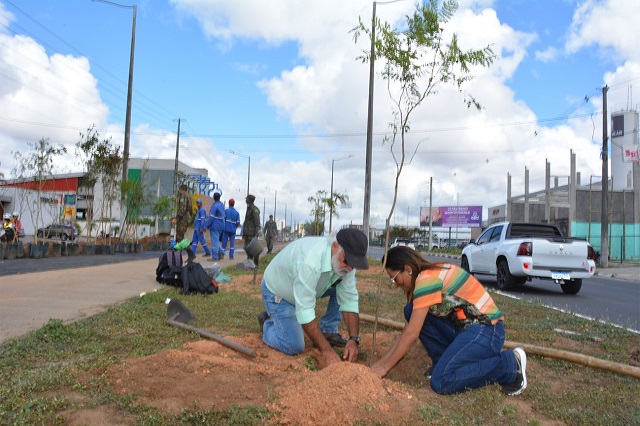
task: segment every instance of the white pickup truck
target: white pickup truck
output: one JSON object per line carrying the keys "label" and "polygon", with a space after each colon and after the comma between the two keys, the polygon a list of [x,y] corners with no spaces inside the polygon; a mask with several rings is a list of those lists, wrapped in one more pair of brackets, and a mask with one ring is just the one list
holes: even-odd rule
{"label": "white pickup truck", "polygon": [[576,294],[580,291],[583,279],[592,277],[595,272],[595,251],[585,239],[564,237],[557,226],[539,223],[520,223],[501,222],[492,225],[485,230],[476,241],[473,241],[462,250],[461,267],[473,274],[496,275],[498,289],[509,290],[516,285],[521,285],[533,278],[554,280],[559,285],[565,294]]}
{"label": "white pickup truck", "polygon": [[395,239],[395,241],[390,245],[390,249],[399,246],[406,246],[415,249],[415,247],[414,243],[412,243],[410,239],[404,238],[399,238],[399,237]]}

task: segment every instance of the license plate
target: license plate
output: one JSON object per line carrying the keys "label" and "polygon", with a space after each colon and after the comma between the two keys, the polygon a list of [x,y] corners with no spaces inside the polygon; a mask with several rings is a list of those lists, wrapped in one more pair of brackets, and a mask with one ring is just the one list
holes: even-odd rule
{"label": "license plate", "polygon": [[565,280],[570,279],[570,274],[566,272],[552,272],[551,274],[551,278],[554,279],[561,279]]}

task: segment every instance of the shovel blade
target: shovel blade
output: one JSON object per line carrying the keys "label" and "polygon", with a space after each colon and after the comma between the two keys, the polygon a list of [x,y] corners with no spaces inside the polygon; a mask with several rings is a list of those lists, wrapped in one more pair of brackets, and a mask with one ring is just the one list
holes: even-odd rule
{"label": "shovel blade", "polygon": [[167,305],[168,318],[172,320],[186,324],[188,324],[196,318],[194,314],[178,299],[174,298],[175,299],[171,299]]}

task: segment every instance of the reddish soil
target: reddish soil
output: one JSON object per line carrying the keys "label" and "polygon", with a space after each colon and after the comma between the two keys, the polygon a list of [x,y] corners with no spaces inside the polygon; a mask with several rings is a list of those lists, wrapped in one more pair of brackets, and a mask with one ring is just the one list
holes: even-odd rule
{"label": "reddish soil", "polygon": [[[428,395],[414,395],[415,391],[396,381],[378,378],[362,363],[337,363],[316,371],[309,369],[309,364],[315,369],[319,352],[313,349],[300,356],[288,356],[266,347],[257,334],[248,334],[238,337],[228,337],[233,341],[256,350],[257,358],[250,358],[212,341],[204,340],[185,344],[181,350],[164,351],[147,357],[129,359],[108,371],[108,377],[119,393],[137,393],[139,402],[177,415],[185,407],[213,408],[222,409],[231,405],[241,406],[248,404],[266,407],[279,413],[274,423],[300,425],[319,425],[352,424],[356,421],[375,420],[385,423],[407,421],[417,413],[420,398],[424,399]],[[391,342],[392,335],[378,334],[378,342]],[[363,345],[369,346],[370,342],[363,341]]]}

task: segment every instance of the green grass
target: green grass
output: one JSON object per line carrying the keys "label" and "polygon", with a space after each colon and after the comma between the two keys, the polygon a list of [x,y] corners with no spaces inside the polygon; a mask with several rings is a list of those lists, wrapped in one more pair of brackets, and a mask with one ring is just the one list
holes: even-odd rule
{"label": "green grass", "polygon": [[[110,405],[122,410],[135,425],[258,425],[267,423],[275,414],[260,406],[231,406],[223,410],[206,410],[196,406],[185,408],[179,415],[170,415],[151,407],[134,403],[135,395],[114,393],[104,374],[96,374],[127,358],[148,355],[169,349],[179,348],[186,342],[201,339],[197,334],[166,325],[167,314],[164,302],[167,297],[181,297],[177,288],[164,288],[160,291],[131,299],[85,320],[67,325],[54,319],[41,328],[22,337],[10,340],[0,346],[0,425],[64,424],[63,412],[67,410]],[[426,424],[446,425],[521,424],[539,425],[551,420],[571,425],[640,425],[640,380],[557,360],[535,357],[536,375],[520,398],[533,412],[523,412],[523,406],[504,396],[496,385],[461,394],[446,397],[436,396],[426,385],[417,391],[427,399],[415,417]],[[494,298],[505,314],[508,340],[565,349],[562,342],[574,344],[585,354],[617,362],[638,365],[640,353],[640,336],[624,330],[544,308],[539,303],[525,302],[494,294]],[[188,296],[188,307],[197,316],[192,326],[209,328],[213,333],[226,334],[257,332],[256,313],[264,309],[259,297],[232,291],[224,291],[214,296]],[[402,322],[403,296],[397,289],[390,289],[386,280],[373,273],[359,274],[362,312],[374,313],[376,305],[376,282],[382,282],[379,310],[381,317]],[[224,272],[231,277],[254,272],[228,268]],[[575,331],[581,335],[558,335],[553,328]],[[315,359],[307,357],[307,369],[317,369]],[[362,334],[372,332],[372,325],[362,322]],[[261,257],[261,271],[273,255]],[[320,299],[317,312],[322,313],[327,301]],[[366,363],[369,353],[361,353],[357,361]],[[604,340],[595,342],[593,335]],[[406,386],[418,386],[413,381]],[[259,294],[257,286],[252,292]]]}

